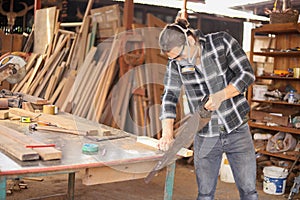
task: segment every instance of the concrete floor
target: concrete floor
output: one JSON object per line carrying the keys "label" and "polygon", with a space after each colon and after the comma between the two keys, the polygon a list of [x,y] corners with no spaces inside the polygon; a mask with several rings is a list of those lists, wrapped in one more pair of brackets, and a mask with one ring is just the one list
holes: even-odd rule
{"label": "concrete floor", "polygon": [[[148,200],[163,200],[164,188],[165,170],[162,170],[149,184],[145,184],[143,179],[122,182],[89,186],[86,186],[82,184],[80,179],[76,179],[75,187],[75,200],[139,200],[143,199]],[[25,183],[28,184],[28,189],[23,189],[20,191],[14,191],[13,194],[7,196],[7,200],[27,200],[29,199],[34,200],[38,199],[57,200],[66,199],[66,195],[60,195],[66,193],[67,185],[67,175],[54,175],[56,176],[43,177],[44,180],[40,182],[26,180]],[[176,170],[173,195],[173,200],[196,200],[197,188],[195,179],[193,166],[179,161],[176,166]],[[238,200],[239,198],[237,190],[234,183],[225,183],[219,180],[217,187],[216,200]],[[271,195],[267,194],[262,191],[262,184],[258,182],[257,187],[260,200],[283,200],[287,199],[288,194],[282,195]],[[55,194],[59,195],[61,196],[55,196]]]}

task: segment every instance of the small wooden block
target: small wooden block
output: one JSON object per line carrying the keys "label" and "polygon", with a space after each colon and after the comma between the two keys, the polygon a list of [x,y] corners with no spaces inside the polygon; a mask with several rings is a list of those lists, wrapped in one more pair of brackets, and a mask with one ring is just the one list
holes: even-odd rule
{"label": "small wooden block", "polygon": [[5,110],[0,110],[0,119],[2,120],[10,118],[9,117],[9,111]]}
{"label": "small wooden block", "polygon": [[34,110],[30,102],[22,102],[22,109],[32,112],[34,112]]}
{"label": "small wooden block", "polygon": [[99,130],[88,130],[87,132],[87,136],[97,136],[99,132],[97,131]]}

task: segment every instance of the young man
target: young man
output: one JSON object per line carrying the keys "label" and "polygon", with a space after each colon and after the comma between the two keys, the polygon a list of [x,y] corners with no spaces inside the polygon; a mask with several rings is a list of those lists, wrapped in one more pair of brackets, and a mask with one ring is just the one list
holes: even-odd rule
{"label": "young man", "polygon": [[168,25],[163,29],[160,35],[159,42],[162,52],[166,54],[169,58],[164,81],[165,88],[162,97],[161,114],[160,118],[162,121],[162,135],[158,145],[161,150],[167,150],[173,140],[173,125],[176,114],[176,106],[182,85],[184,87],[191,113],[194,113],[204,96],[210,96],[204,107],[212,112],[212,116],[210,122],[201,130],[196,133],[194,140],[194,163],[198,187],[198,200],[209,200],[214,198],[219,171],[223,153],[225,152],[230,163],[238,190],[240,195],[240,199],[246,200],[258,199],[256,188],[256,163],[255,152],[251,136],[247,122],[247,114],[250,108],[244,94],[248,87],[254,82],[255,78],[252,68],[244,52],[236,40],[231,36],[225,32],[220,32],[212,34],[204,35],[198,30],[191,30],[187,28],[188,24],[186,20],[179,19],[176,23]]}

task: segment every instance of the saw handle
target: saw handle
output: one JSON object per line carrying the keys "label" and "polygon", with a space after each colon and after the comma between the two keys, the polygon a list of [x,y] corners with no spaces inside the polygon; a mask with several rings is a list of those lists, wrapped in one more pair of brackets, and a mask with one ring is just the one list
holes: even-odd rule
{"label": "saw handle", "polygon": [[202,99],[200,103],[199,109],[197,111],[199,114],[201,118],[210,118],[212,113],[212,112],[208,110],[204,107],[207,102],[209,99],[209,95],[205,95]]}

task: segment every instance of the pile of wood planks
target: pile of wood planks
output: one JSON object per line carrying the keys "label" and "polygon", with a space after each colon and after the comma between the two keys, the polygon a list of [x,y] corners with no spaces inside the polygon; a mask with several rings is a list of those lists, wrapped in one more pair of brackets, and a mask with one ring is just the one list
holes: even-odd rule
{"label": "pile of wood planks", "polygon": [[[89,0],[82,24],[78,32],[67,31],[61,28],[57,18],[57,13],[51,15],[53,19],[46,19],[54,24],[49,30],[53,30],[52,36],[48,36],[51,42],[44,44],[47,48],[32,53],[27,64],[27,76],[19,83],[14,85],[11,91],[25,93],[48,100],[62,111],[71,113],[78,116],[124,130],[137,135],[146,135],[151,137],[159,135],[161,127],[159,117],[160,97],[163,91],[162,83],[167,59],[160,55],[158,44],[159,29],[151,29],[151,27],[164,27],[165,23],[151,15],[148,16],[148,26],[121,33],[124,29],[121,25],[121,13],[118,5],[92,9],[93,0]],[[54,12],[52,7],[37,11],[44,12]],[[39,28],[35,26],[35,32],[39,35]]]}
{"label": "pile of wood planks", "polygon": [[44,143],[43,143],[31,138],[28,136],[20,132],[6,126],[2,125],[0,125],[0,138],[1,142],[0,145],[0,149],[5,152],[6,152],[17,159],[21,161],[39,160],[40,156],[43,160],[52,160],[61,159],[62,157],[62,151],[58,150],[53,147],[49,147],[37,148],[31,149],[33,148],[28,148],[25,146],[32,145],[44,145]]}

